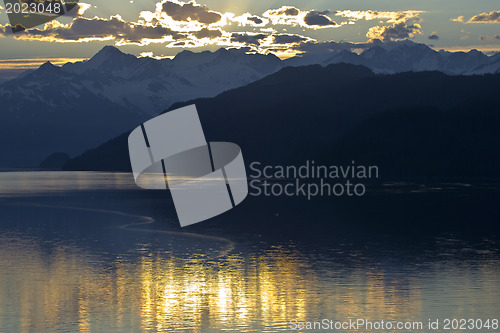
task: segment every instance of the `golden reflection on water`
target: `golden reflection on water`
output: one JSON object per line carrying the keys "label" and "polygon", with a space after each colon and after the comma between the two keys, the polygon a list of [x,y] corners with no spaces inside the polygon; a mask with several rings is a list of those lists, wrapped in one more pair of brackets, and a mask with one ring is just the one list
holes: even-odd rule
{"label": "golden reflection on water", "polygon": [[[427,284],[423,277],[388,278],[382,269],[346,268],[331,269],[329,278],[315,268],[294,248],[279,247],[246,256],[235,254],[214,261],[201,255],[188,258],[176,258],[166,253],[152,251],[142,244],[138,249],[139,255],[127,259],[94,254],[71,245],[45,246],[34,239],[0,236],[0,331],[13,332],[69,331],[90,332],[142,331],[149,332],[166,332],[174,330],[184,330],[197,332],[240,331],[272,331],[289,330],[289,320],[309,321],[327,318],[342,320],[362,318],[373,320],[417,320],[424,307],[422,301],[432,296],[432,283]],[[481,299],[487,304],[498,295],[498,268],[485,265],[473,273],[460,275],[460,288],[453,290],[453,298],[457,303],[451,305],[460,311],[460,299],[475,287],[491,295],[491,299]],[[450,271],[444,268],[441,276],[434,276],[431,281],[441,281]],[[429,294],[423,296],[422,287],[429,287]]]}
{"label": "golden reflection on water", "polygon": [[64,193],[93,190],[132,190],[137,189],[133,177],[130,173],[88,172],[65,172],[59,171],[55,172],[47,171],[41,171],[37,172],[0,172],[0,198],[8,198],[26,196],[45,196],[49,194]]}

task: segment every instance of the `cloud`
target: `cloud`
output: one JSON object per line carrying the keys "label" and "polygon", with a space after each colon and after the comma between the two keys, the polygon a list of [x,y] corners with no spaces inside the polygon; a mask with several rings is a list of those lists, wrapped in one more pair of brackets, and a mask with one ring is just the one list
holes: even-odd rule
{"label": "cloud", "polygon": [[[162,40],[166,38],[180,38],[182,35],[168,28],[158,25],[146,25],[126,22],[119,15],[108,18],[110,19],[96,18],[91,19],[80,17],[75,19],[68,25],[62,24],[57,21],[52,21],[46,24],[43,29],[36,28],[23,31],[12,35],[15,39],[26,40],[37,40],[53,42],[84,42],[108,40],[115,40],[121,44],[137,44],[144,45],[146,40]],[[4,36],[9,33],[10,25],[0,27],[0,36]]]}
{"label": "cloud", "polygon": [[418,15],[426,11],[418,11],[414,10],[404,11],[375,11],[371,10],[359,11],[344,10],[335,12],[335,16],[339,16],[341,17],[348,18],[353,21],[362,20],[372,20],[376,19],[383,20],[387,20],[387,23],[395,23],[409,20],[409,19],[418,17]]}
{"label": "cloud", "polygon": [[433,33],[427,37],[429,38],[427,39],[434,40],[439,40],[439,36],[435,33]]}
{"label": "cloud", "polygon": [[498,11],[492,11],[489,13],[482,13],[474,16],[466,23],[500,23],[500,10]]}
{"label": "cloud", "polygon": [[201,39],[203,38],[207,38],[212,39],[220,37],[223,35],[222,31],[218,29],[211,29],[203,28],[202,30],[194,32],[193,35],[197,38]]}
{"label": "cloud", "polygon": [[229,19],[235,15],[228,12],[224,14],[216,11],[211,10],[204,5],[200,5],[193,1],[186,3],[175,0],[164,0],[156,4],[155,12],[147,11],[140,12],[140,21],[151,24],[158,23],[163,26],[179,32],[190,32],[202,30],[204,28],[215,28],[224,26],[230,24]]}
{"label": "cloud", "polygon": [[459,22],[464,23],[470,24],[471,23],[500,23],[500,10],[498,11],[492,11],[489,13],[484,12],[480,14],[478,14],[472,17],[468,20],[466,21],[464,16],[459,16],[456,18],[452,18],[451,21]]}
{"label": "cloud", "polygon": [[313,10],[314,11],[309,11],[304,17],[304,23],[309,26],[325,27],[332,26],[337,26],[339,25],[327,16],[326,15],[330,12],[326,11],[322,12],[315,11]]}
{"label": "cloud", "polygon": [[491,41],[500,40],[500,35],[498,34],[497,34],[493,36],[485,35],[486,36],[481,35],[479,36],[479,40],[482,41],[489,40]]}
{"label": "cloud", "polygon": [[233,22],[237,22],[239,26],[247,26],[247,25],[255,27],[264,27],[269,23],[269,19],[255,15],[249,13],[245,13],[245,14],[238,16],[233,16],[229,15],[229,20]]}
{"label": "cloud", "polygon": [[193,0],[193,2],[185,3],[167,0],[167,1],[162,2],[161,8],[162,12],[166,14],[172,18],[177,21],[196,21],[200,23],[208,25],[218,22],[222,19],[222,15],[217,12],[209,10],[206,6],[196,4]]}
{"label": "cloud", "polygon": [[248,17],[247,20],[254,23],[256,25],[260,25],[264,23],[264,20],[261,18],[257,16],[250,16],[252,17]]}
{"label": "cloud", "polygon": [[295,7],[289,6],[284,6],[277,9],[271,9],[266,11],[263,16],[271,21],[273,25],[285,25],[298,26],[315,29],[340,27],[341,25],[332,20],[328,15],[330,11],[320,11],[314,10],[306,11],[302,11]]}
{"label": "cloud", "polygon": [[85,11],[86,11],[93,6],[87,3],[79,2],[80,3],[76,3],[75,7],[64,15],[65,16],[74,17],[79,17],[84,15]]}
{"label": "cloud", "polygon": [[[390,26],[375,26],[370,28],[366,35],[371,40],[380,40],[387,41],[400,40],[409,38],[413,38],[417,34],[422,34],[421,27],[419,23],[422,19],[418,16],[426,11],[409,10],[407,11],[375,11],[371,10],[359,11],[343,10],[345,11],[337,11],[334,15],[350,19],[351,23],[358,20],[381,20],[393,24]],[[437,39],[439,38],[436,34],[432,34],[429,39]]]}
{"label": "cloud", "polygon": [[292,25],[297,26],[301,24],[301,16],[303,17],[302,13],[298,8],[288,6],[284,6],[278,9],[270,9],[263,13],[263,16],[271,20],[273,25]]}
{"label": "cloud", "polygon": [[268,36],[265,34],[240,33],[232,33],[230,41],[233,43],[237,43],[255,45],[260,45],[260,41]]}
{"label": "cloud", "polygon": [[300,10],[294,7],[288,6],[284,6],[280,8],[273,10],[269,10],[266,12],[268,16],[298,16],[301,12]]}
{"label": "cloud", "polygon": [[[75,18],[70,24],[63,24],[57,21],[51,21],[42,28],[29,29],[21,33],[14,34],[12,38],[53,42],[87,42],[108,40],[114,41],[116,45],[133,45],[144,46],[154,43],[163,44],[166,48],[191,47],[202,47],[210,45],[233,48],[248,48],[251,52],[285,54],[309,52],[325,52],[344,49],[349,50],[363,49],[367,45],[373,46],[377,39],[386,41],[409,38],[421,33],[418,16],[422,11],[379,12],[370,10],[364,11],[353,11],[347,10],[334,12],[317,10],[304,10],[291,6],[285,6],[275,9],[270,9],[260,15],[248,12],[238,16],[233,13],[213,10],[192,0],[188,2],[177,0],[161,0],[155,4],[154,10],[141,12],[137,22],[126,21],[118,15],[107,18],[88,18],[81,16],[91,6],[81,2]],[[367,43],[353,43],[345,42],[337,43],[332,41],[322,42],[300,34],[278,33],[279,30],[285,31],[283,25],[311,29],[336,28],[346,24],[352,24],[358,20],[374,20],[377,19],[393,25],[371,27],[366,36],[372,40]],[[0,37],[7,35],[12,27],[0,25]],[[339,23],[332,19],[333,15],[337,16]]]}
{"label": "cloud", "polygon": [[464,22],[465,20],[464,16],[457,16],[459,17],[450,19],[451,21],[458,22]]}
{"label": "cloud", "polygon": [[395,23],[391,26],[377,26],[370,28],[366,35],[370,40],[379,39],[384,41],[403,40],[401,39],[413,38],[417,34],[422,34],[421,27],[418,23],[408,25],[404,22],[398,22],[400,23]]}
{"label": "cloud", "polygon": [[294,44],[299,43],[310,40],[312,39],[300,35],[292,34],[275,34],[277,35],[273,35],[273,43],[275,44],[279,44],[283,45],[288,44]]}

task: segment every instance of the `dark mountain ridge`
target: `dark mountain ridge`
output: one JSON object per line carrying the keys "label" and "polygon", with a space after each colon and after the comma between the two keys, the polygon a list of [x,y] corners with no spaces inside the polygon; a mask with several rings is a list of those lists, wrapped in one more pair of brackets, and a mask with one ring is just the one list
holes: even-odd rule
{"label": "dark mountain ridge", "polygon": [[[438,72],[411,72],[388,75],[375,74],[366,67],[346,64],[337,64],[324,67],[317,65],[284,69],[246,86],[225,92],[214,98],[204,98],[174,104],[170,109],[196,103],[207,140],[213,141],[228,141],[240,144],[247,166],[253,161],[277,165],[295,165],[309,159],[326,164],[348,163],[352,160],[380,166],[384,180],[500,179],[500,161],[497,153],[500,147],[500,99],[497,92],[500,82],[500,75],[451,76]],[[112,140],[69,161],[65,166],[65,170],[112,170],[129,171],[127,132]]]}

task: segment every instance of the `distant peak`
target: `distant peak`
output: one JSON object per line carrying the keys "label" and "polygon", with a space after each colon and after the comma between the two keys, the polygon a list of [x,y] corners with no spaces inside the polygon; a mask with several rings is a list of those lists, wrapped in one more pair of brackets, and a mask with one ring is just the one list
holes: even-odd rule
{"label": "distant peak", "polygon": [[96,54],[102,53],[107,54],[124,54],[119,49],[113,46],[109,45],[105,46]]}
{"label": "distant peak", "polygon": [[475,55],[484,54],[481,52],[476,49],[472,49],[467,53],[470,54],[477,54]]}
{"label": "distant peak", "polygon": [[50,62],[51,61],[46,61],[45,63],[40,66],[40,68],[44,68],[47,67],[51,68],[52,67],[57,67]]}
{"label": "distant peak", "polygon": [[223,47],[219,48],[216,52],[215,50],[215,53],[228,53],[229,51],[229,50]]}
{"label": "distant peak", "polygon": [[124,53],[117,48],[109,45],[104,47],[90,59],[87,63],[91,65],[92,67],[96,68],[100,66],[105,63],[109,63],[110,58],[112,63],[115,59],[122,59],[128,57],[136,58],[135,56],[128,54]]}
{"label": "distant peak", "polygon": [[54,65],[49,61],[48,61],[46,62],[39,67],[39,70],[45,71],[48,70],[52,70],[58,68],[60,68]]}
{"label": "distant peak", "polygon": [[111,57],[113,57],[122,56],[126,54],[124,53],[114,46],[109,45],[104,47],[101,50],[93,56],[92,59],[107,59]]}
{"label": "distant peak", "polygon": [[181,58],[187,56],[193,55],[195,53],[193,52],[188,50],[184,50],[180,52],[174,57],[177,58]]}

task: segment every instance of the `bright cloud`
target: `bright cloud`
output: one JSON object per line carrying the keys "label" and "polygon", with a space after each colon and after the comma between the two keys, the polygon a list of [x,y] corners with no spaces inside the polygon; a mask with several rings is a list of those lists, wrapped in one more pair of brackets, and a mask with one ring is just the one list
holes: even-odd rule
{"label": "bright cloud", "polygon": [[424,11],[418,11],[414,10],[406,11],[372,11],[374,10],[358,11],[345,10],[343,11],[337,11],[334,15],[355,20],[372,20],[376,19],[383,20],[387,20],[388,23],[397,23],[402,21],[406,21],[412,18],[415,18],[419,16],[419,14],[424,13]]}
{"label": "bright cloud", "polygon": [[489,13],[484,12],[476,15],[472,17],[468,20],[466,21],[464,16],[459,16],[456,18],[452,18],[451,21],[459,22],[464,23],[500,23],[500,10],[498,11],[492,11]]}
{"label": "bright cloud", "polygon": [[246,14],[239,16],[228,15],[230,21],[238,23],[239,26],[247,26],[260,27],[264,27],[268,25],[269,23],[269,19],[248,13],[244,13]]}
{"label": "bright cloud", "polygon": [[308,11],[302,11],[295,7],[289,6],[284,6],[277,9],[271,9],[266,11],[263,16],[270,19],[273,25],[285,25],[298,26],[315,29],[325,28],[340,27],[341,25],[332,20],[328,15],[330,11],[318,11],[314,10]]}
{"label": "bright cloud", "polygon": [[400,23],[395,23],[391,26],[377,26],[370,28],[366,35],[370,40],[379,39],[384,41],[403,40],[401,39],[413,38],[417,34],[422,34],[421,26],[417,23],[408,25],[404,22],[398,22]]}
{"label": "bright cloud", "polygon": [[110,19],[96,18],[90,19],[81,17],[74,19],[69,25],[62,24],[57,21],[52,21],[46,24],[43,29],[33,28],[12,35],[10,25],[0,26],[0,36],[13,35],[14,38],[22,40],[38,40],[52,42],[87,42],[92,41],[115,40],[121,44],[132,43],[143,44],[143,40],[154,40],[180,37],[180,34],[165,27],[158,25],[147,25],[127,22],[118,15],[108,18]]}

